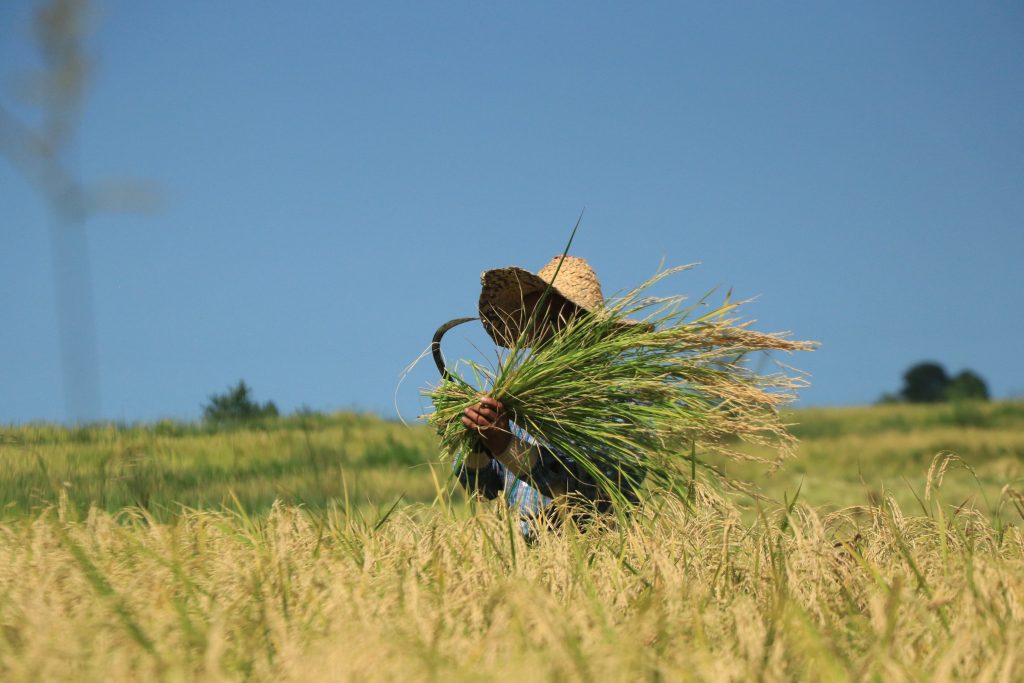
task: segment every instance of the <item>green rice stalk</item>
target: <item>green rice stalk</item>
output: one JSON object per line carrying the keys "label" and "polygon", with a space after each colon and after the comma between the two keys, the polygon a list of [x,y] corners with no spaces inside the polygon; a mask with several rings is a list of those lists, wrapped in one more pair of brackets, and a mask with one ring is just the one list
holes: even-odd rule
{"label": "green rice stalk", "polygon": [[[553,331],[534,316],[493,366],[462,359],[450,379],[424,392],[435,408],[426,419],[439,430],[442,455],[457,465],[475,437],[461,423],[462,412],[486,393],[503,403],[510,419],[544,444],[575,459],[611,500],[624,504],[618,481],[637,484],[645,471],[648,481],[676,491],[670,484],[693,463],[692,447],[697,446],[705,456],[699,462],[715,479],[726,479],[712,458],[765,460],[740,452],[735,440],[772,448],[778,455],[769,462],[776,463],[791,453],[796,441],[779,418],[779,410],[806,382],[799,372],[783,366],[777,374],[757,374],[744,362],[752,352],[812,350],[816,344],[755,331],[736,314],[744,302],[725,301],[708,311],[707,295],[694,305],[684,306],[685,297],[653,297],[647,293],[654,284],[690,266],[663,270],[600,312],[580,314]],[[472,373],[479,388],[459,377],[458,369]],[[613,466],[617,475],[611,478],[602,473],[602,464]]]}

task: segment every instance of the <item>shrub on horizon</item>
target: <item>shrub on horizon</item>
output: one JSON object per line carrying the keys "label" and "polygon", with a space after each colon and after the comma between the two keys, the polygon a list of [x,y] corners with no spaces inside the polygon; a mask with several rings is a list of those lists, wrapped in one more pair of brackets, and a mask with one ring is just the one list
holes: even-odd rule
{"label": "shrub on horizon", "polygon": [[236,386],[230,388],[223,394],[214,394],[209,397],[209,403],[203,406],[203,418],[205,423],[222,424],[241,423],[259,421],[269,418],[275,418],[279,416],[279,412],[275,404],[271,401],[261,404],[252,400],[250,387],[241,379]]}

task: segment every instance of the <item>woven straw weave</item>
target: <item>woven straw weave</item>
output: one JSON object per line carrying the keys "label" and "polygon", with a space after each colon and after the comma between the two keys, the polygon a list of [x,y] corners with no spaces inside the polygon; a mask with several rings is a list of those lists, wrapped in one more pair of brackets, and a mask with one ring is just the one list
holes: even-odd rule
{"label": "woven straw weave", "polygon": [[559,269],[559,262],[563,259],[560,255],[555,257],[536,274],[515,266],[489,270],[482,273],[481,278],[482,287],[479,303],[479,315],[486,330],[493,340],[501,346],[507,346],[516,339],[532,312],[524,310],[523,299],[532,293],[541,292],[551,283],[554,293],[585,311],[594,312],[604,308],[604,299],[600,284],[594,271],[585,259],[567,255]]}

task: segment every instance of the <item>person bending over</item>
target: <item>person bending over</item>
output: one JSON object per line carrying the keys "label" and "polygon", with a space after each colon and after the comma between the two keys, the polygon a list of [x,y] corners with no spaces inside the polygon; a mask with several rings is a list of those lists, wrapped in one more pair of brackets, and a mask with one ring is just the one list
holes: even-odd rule
{"label": "person bending over", "polygon": [[[457,459],[457,479],[470,494],[486,499],[501,498],[519,516],[522,533],[529,541],[540,524],[558,525],[567,511],[586,517],[592,512],[605,513],[611,511],[611,502],[605,490],[574,458],[543,443],[510,420],[501,402],[484,394],[477,404],[466,408],[462,416],[464,427],[478,436],[475,448]],[[536,315],[534,339],[541,343],[575,316],[603,308],[604,300],[596,275],[584,259],[567,255],[559,269],[560,255],[535,274],[515,266],[483,272],[479,309],[481,321],[491,338],[500,346],[508,347],[534,315],[538,305],[544,306]],[[630,470],[623,476],[622,467],[598,452],[592,455],[606,482],[613,482],[626,499],[634,502],[638,499],[635,487],[645,478],[642,471]],[[551,290],[546,299],[543,295],[550,283]]]}

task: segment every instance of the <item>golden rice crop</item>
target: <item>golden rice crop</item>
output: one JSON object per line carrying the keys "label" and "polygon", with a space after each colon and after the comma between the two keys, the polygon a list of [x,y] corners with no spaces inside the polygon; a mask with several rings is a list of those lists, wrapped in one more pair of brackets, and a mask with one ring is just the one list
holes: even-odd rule
{"label": "golden rice crop", "polygon": [[364,520],[336,507],[321,513],[281,504],[259,519],[240,512],[185,511],[172,523],[160,523],[135,510],[113,515],[95,510],[80,521],[64,506],[32,518],[0,524],[0,679],[6,681],[239,680],[262,681],[604,680],[827,681],[1020,680],[1024,673],[1024,539],[1018,527],[940,500],[944,460],[933,467],[922,512],[908,515],[886,495],[879,504],[829,513],[799,503],[765,509],[748,522],[737,505],[700,486],[695,507],[668,497],[646,506],[617,528],[566,529],[527,547],[500,505],[462,515],[455,504],[400,509],[387,518]]}

